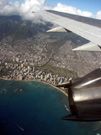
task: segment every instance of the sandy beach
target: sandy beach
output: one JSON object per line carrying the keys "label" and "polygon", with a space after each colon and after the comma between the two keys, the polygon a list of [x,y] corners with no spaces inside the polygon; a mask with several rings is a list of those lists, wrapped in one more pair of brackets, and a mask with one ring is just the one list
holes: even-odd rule
{"label": "sandy beach", "polygon": [[[51,84],[44,81],[36,80],[13,80],[16,81],[24,81],[29,82],[27,81],[40,82],[46,84],[47,84],[60,91],[67,96],[69,95],[63,90],[62,89],[55,86]],[[10,81],[10,79],[0,77],[0,79]]]}

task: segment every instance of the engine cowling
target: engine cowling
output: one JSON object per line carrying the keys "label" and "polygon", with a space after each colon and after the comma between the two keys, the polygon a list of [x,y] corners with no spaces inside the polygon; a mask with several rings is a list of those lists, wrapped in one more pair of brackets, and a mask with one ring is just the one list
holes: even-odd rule
{"label": "engine cowling", "polygon": [[78,80],[78,81],[74,83],[70,83],[66,86],[65,84],[65,88],[68,88],[68,92],[69,104],[71,112],[72,113],[68,116],[66,116],[62,117],[63,120],[67,120],[80,121],[101,121],[101,69],[99,69],[101,68],[97,69],[85,76]]}

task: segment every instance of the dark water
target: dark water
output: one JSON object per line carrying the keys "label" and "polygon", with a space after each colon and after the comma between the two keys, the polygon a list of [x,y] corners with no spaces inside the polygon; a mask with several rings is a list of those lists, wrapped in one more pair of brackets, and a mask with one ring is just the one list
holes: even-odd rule
{"label": "dark water", "polygon": [[10,81],[0,80],[0,135],[101,135],[101,123],[99,122],[86,123],[80,122],[76,122],[64,121],[60,119],[61,117],[69,114],[69,112],[65,109],[68,108],[68,100],[66,96],[58,90],[54,88],[53,88],[49,85],[37,82],[24,82]]}

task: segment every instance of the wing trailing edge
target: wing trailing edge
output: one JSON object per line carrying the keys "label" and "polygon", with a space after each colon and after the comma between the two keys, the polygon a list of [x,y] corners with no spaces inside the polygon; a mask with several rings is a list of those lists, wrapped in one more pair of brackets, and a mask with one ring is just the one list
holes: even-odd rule
{"label": "wing trailing edge", "polygon": [[101,46],[98,45],[94,43],[90,42],[88,43],[83,45],[72,50],[75,51],[101,51]]}
{"label": "wing trailing edge", "polygon": [[82,46],[72,50],[75,51],[101,51],[101,20],[93,19],[85,17],[69,14],[51,10],[48,10],[44,11],[40,11],[39,10],[38,15],[40,15],[45,19],[50,22],[54,23],[60,26],[60,27],[55,28],[48,31],[46,32],[72,32],[90,41],[90,42]]}

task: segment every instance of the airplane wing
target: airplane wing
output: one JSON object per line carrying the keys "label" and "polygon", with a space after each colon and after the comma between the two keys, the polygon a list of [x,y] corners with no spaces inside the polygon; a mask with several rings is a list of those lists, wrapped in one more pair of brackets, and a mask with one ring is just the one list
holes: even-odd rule
{"label": "airplane wing", "polygon": [[55,23],[59,25],[59,27],[57,27],[48,31],[49,32],[72,32],[83,37],[84,38],[90,41],[89,43],[79,47],[75,49],[72,50],[75,51],[101,51],[101,20],[94,19],[92,18],[84,17],[76,15],[74,15],[66,13],[56,11],[52,10],[48,10],[44,11],[41,11],[38,13],[49,21]]}
{"label": "airplane wing", "polygon": [[[61,118],[64,120],[83,121],[101,121],[101,68],[100,68],[93,71],[87,75],[83,77],[77,81],[73,83],[72,83],[71,79],[67,84],[63,84],[56,86],[59,87],[63,87],[68,89],[68,94],[69,104],[71,112],[71,114]],[[74,15],[69,14],[65,13],[58,12],[56,11],[48,10],[46,11],[41,11],[40,14],[42,16],[48,20],[49,21],[55,23],[59,25],[59,27],[57,27],[48,31],[49,32],[72,32],[77,34],[83,37],[88,40],[89,40],[89,43],[86,44],[75,49],[72,50],[77,51],[77,50],[88,51],[101,51],[101,20],[98,20],[90,18]]]}

